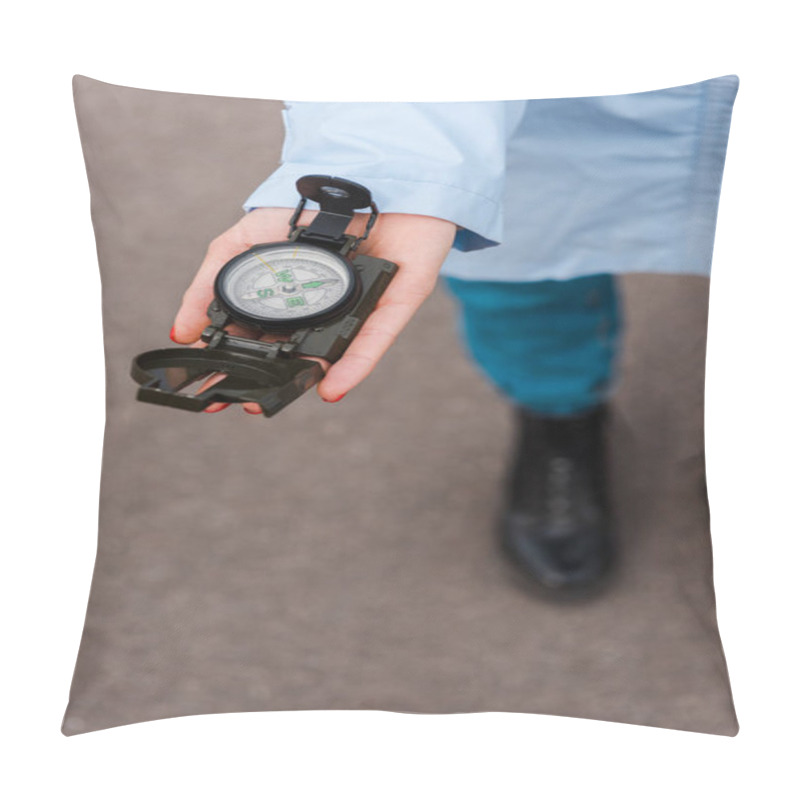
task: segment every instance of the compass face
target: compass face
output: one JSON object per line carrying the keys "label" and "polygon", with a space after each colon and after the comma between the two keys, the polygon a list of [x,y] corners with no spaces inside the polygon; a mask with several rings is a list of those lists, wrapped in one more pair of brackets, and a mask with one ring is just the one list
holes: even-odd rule
{"label": "compass face", "polygon": [[351,298],[355,289],[354,271],[343,258],[325,249],[303,244],[288,243],[253,248],[230,261],[219,274],[216,286],[218,296],[234,315],[252,323],[291,328],[297,327],[319,318],[331,316]]}

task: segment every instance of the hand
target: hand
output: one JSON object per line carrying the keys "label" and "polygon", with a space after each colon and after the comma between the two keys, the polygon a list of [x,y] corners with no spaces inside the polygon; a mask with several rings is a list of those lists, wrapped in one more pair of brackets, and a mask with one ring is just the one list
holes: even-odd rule
{"label": "hand", "polygon": [[[318,395],[325,401],[336,402],[366,378],[434,288],[439,270],[452,245],[456,230],[455,224],[435,217],[404,214],[381,214],[367,240],[360,245],[358,252],[386,259],[398,264],[399,269],[373,311],[347,349],[342,358],[332,365],[319,359],[327,373],[317,386]],[[175,342],[205,347],[199,336],[209,322],[206,311],[212,299],[215,277],[225,263],[254,244],[286,240],[292,209],[288,208],[261,208],[249,212],[235,225],[212,241],[200,269],[185,293],[171,335]],[[368,214],[358,213],[346,231],[357,235],[363,234]],[[226,328],[236,335],[253,337],[253,332],[235,325]],[[300,225],[308,224],[316,212],[305,210],[298,221]],[[260,407],[252,402],[242,405],[248,413],[260,413]],[[212,413],[226,408],[228,404],[214,403],[205,410]]]}

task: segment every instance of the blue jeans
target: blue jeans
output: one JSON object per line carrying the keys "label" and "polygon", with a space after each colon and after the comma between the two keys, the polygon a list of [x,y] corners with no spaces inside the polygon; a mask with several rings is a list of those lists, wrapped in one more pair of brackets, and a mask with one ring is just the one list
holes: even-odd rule
{"label": "blue jeans", "polygon": [[621,333],[621,321],[615,278],[608,274],[598,274],[567,280],[547,280],[530,282],[482,281],[445,277],[445,284],[461,305],[460,332],[467,348],[482,371],[500,392],[514,403],[543,414],[564,415],[584,411],[606,400],[613,386],[615,358]]}

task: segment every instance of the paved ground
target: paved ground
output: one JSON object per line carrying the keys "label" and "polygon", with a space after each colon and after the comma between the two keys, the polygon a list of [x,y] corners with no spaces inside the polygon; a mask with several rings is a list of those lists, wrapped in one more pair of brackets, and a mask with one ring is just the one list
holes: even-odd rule
{"label": "paved ground", "polygon": [[164,344],[177,303],[210,238],[236,219],[241,200],[275,165],[280,145],[279,104],[126,90],[87,80],[78,83],[81,126],[95,202],[94,215],[103,274],[108,381],[108,414],[101,505],[101,536],[88,616],[63,731],[73,734],[126,723],[185,714],[280,709],[380,709],[414,712],[516,711],[584,717],[731,735],[738,730],[715,620],[702,439],[702,401],[707,282],[698,278],[630,276],[623,280],[627,331],[611,438],[615,502],[624,557],[618,577],[604,595],[588,603],[556,607],[524,589],[497,552],[492,533],[511,430],[507,404],[478,375],[456,339],[454,303],[441,286],[371,378],[335,407],[308,395],[271,420],[236,413],[196,414],[137,403],[127,367],[134,353]]}

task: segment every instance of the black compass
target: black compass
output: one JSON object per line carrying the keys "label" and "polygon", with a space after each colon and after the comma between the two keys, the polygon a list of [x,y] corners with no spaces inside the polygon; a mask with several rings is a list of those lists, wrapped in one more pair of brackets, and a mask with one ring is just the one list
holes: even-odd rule
{"label": "black compass", "polygon": [[[270,417],[323,378],[322,366],[302,356],[316,356],[332,363],[339,359],[375,306],[397,270],[397,265],[387,260],[355,254],[357,247],[369,234],[379,214],[367,188],[341,178],[311,175],[300,178],[296,183],[301,199],[290,221],[288,240],[256,245],[228,261],[218,273],[214,287],[214,298],[208,309],[210,324],[201,335],[206,348],[169,348],[141,353],[133,359],[132,376],[140,385],[137,399],[199,412],[213,403],[257,402],[265,415]],[[268,341],[231,335],[225,328],[235,322],[257,334],[285,334],[285,341]],[[364,234],[358,237],[344,233],[356,210],[369,208],[370,214]],[[319,211],[308,226],[297,226],[297,221],[308,200],[319,203]],[[215,384],[192,395],[190,387],[204,385],[215,375]]]}

